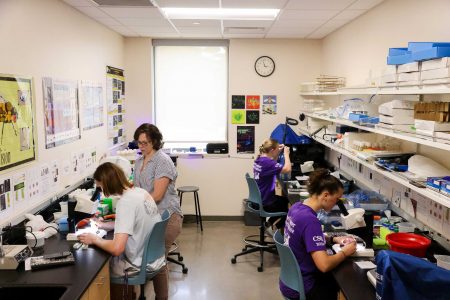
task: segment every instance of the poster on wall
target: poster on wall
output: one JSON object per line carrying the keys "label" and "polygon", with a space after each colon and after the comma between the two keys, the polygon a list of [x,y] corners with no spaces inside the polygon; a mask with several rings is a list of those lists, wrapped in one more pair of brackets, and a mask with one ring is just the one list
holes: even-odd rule
{"label": "poster on wall", "polygon": [[86,81],[82,81],[81,84],[82,122],[83,130],[87,130],[103,126],[103,88],[101,84]]}
{"label": "poster on wall", "polygon": [[275,95],[263,95],[263,102],[262,109],[262,113],[265,114],[275,115],[277,112],[277,96]]}
{"label": "poster on wall", "polygon": [[254,153],[255,141],[255,127],[253,126],[237,126],[237,153]]}
{"label": "poster on wall", "polygon": [[245,109],[245,96],[243,95],[232,95],[232,109]]}
{"label": "poster on wall", "polygon": [[34,114],[32,102],[32,79],[18,76],[0,74],[0,125],[1,129],[0,136],[0,171],[31,161],[35,159]]}
{"label": "poster on wall", "polygon": [[3,177],[5,178],[0,178],[0,215],[6,214],[12,210],[13,206],[12,181],[10,177]]}
{"label": "poster on wall", "polygon": [[259,110],[247,110],[246,113],[246,123],[249,124],[259,124]]}
{"label": "poster on wall", "polygon": [[260,96],[258,95],[247,95],[246,98],[246,109],[260,109]]}
{"label": "poster on wall", "polygon": [[125,94],[125,85],[124,70],[108,66],[107,66],[107,75],[106,94],[107,102],[108,144],[110,148],[123,143],[127,140],[124,135],[124,127],[123,122],[125,110],[124,108]]}
{"label": "poster on wall", "polygon": [[45,144],[47,149],[71,142],[81,138],[79,122],[78,85],[76,81],[70,81],[58,80],[47,77],[43,77],[43,84],[44,115],[45,123]]}
{"label": "poster on wall", "polygon": [[232,109],[231,112],[232,124],[245,124],[245,119],[246,115],[245,110],[237,109]]}

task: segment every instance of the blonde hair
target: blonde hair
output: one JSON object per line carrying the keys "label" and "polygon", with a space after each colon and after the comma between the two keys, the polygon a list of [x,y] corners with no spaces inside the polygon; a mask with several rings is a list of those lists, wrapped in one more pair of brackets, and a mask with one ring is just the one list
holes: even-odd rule
{"label": "blonde hair", "polygon": [[269,139],[264,140],[262,145],[259,148],[260,155],[264,153],[268,153],[272,150],[276,149],[279,145],[278,141],[274,140],[276,139],[269,138]]}

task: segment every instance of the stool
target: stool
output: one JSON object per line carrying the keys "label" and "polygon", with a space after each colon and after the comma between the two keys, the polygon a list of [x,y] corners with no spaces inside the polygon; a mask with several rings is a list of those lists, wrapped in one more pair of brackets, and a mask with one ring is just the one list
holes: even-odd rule
{"label": "stool", "polygon": [[198,195],[199,187],[195,186],[183,186],[178,188],[177,188],[179,199],[180,197],[180,207],[182,203],[182,201],[183,193],[192,192],[194,193],[194,199],[196,218],[196,220],[197,226],[200,222],[201,231],[203,231],[202,220],[200,206],[199,199]]}
{"label": "stool", "polygon": [[[181,266],[183,274],[187,274],[189,268],[185,267],[184,263],[182,263],[183,259],[183,256],[181,256],[180,252],[176,251],[178,248],[178,244],[175,242],[172,244],[173,248],[171,248],[168,254],[167,261],[174,263]],[[177,260],[174,259],[168,256],[172,255],[177,256]]]}

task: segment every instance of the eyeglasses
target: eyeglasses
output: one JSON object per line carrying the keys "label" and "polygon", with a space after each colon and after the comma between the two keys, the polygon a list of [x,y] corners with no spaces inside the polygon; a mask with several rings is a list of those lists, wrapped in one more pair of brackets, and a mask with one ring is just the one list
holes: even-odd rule
{"label": "eyeglasses", "polygon": [[149,144],[149,142],[145,141],[137,141],[137,144],[140,146],[148,146]]}

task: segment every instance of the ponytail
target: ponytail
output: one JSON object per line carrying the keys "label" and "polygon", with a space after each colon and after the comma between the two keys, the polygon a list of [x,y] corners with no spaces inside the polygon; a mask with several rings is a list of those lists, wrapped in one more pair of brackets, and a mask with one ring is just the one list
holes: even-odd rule
{"label": "ponytail", "polygon": [[262,154],[264,153],[268,153],[272,150],[277,148],[279,144],[275,139],[270,138],[263,141],[263,143],[259,148],[260,155],[258,157]]}
{"label": "ponytail", "polygon": [[320,195],[323,191],[327,191],[331,194],[335,194],[339,189],[343,189],[343,185],[341,181],[337,178],[330,174],[329,170],[321,168],[316,170],[310,174],[309,184],[307,188],[310,195]]}

